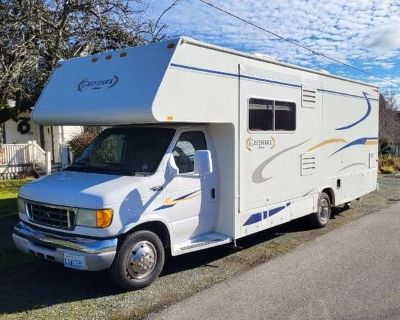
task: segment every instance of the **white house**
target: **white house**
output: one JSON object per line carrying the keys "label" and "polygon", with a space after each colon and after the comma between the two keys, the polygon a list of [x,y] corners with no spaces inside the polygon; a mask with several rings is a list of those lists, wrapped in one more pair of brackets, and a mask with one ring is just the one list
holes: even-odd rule
{"label": "white house", "polygon": [[[14,122],[16,121],[9,119],[3,126],[3,144],[26,144],[30,141],[36,141],[39,146],[46,152],[51,152],[52,163],[60,163],[60,156],[61,146],[67,144],[70,139],[83,131],[83,126],[42,126],[38,125],[31,120],[26,121],[29,125],[21,125],[22,121]],[[28,117],[30,118],[28,114],[22,114],[21,117]]]}

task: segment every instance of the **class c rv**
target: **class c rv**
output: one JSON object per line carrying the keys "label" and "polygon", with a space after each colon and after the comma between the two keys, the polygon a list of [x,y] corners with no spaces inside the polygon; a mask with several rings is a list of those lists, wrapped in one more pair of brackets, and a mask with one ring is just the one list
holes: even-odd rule
{"label": "class c rv", "polygon": [[91,271],[109,269],[111,276],[118,285],[127,290],[142,288],[155,280],[163,269],[166,253],[175,256],[230,243],[235,244],[237,239],[305,216],[315,227],[324,227],[328,222],[332,208],[345,205],[377,188],[378,124],[378,87],[328,74],[278,62],[259,55],[248,54],[200,42],[184,37],[155,44],[102,53],[59,62],[37,102],[33,112],[33,120],[42,125],[94,125],[106,127],[81,155],[63,170],[27,184],[20,189],[18,200],[20,221],[13,230],[13,239],[19,250],[45,259],[62,263],[64,267]]}

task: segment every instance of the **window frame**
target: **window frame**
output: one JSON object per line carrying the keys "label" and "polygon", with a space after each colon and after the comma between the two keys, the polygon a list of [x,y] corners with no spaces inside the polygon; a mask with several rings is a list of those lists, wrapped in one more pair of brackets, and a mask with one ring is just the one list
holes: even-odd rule
{"label": "window frame", "polygon": [[[298,110],[296,101],[289,99],[283,99],[266,97],[254,96],[249,96],[247,100],[247,131],[252,134],[263,134],[267,133],[269,134],[273,133],[286,134],[293,134],[298,131],[297,130],[298,125],[297,121],[298,117],[297,114],[297,110]],[[250,127],[250,100],[252,99],[265,100],[269,101],[268,100],[273,102],[273,119],[272,123],[273,129],[271,130],[251,130]],[[276,101],[281,102],[292,103],[294,104],[295,112],[295,129],[293,130],[275,130],[275,103]]]}

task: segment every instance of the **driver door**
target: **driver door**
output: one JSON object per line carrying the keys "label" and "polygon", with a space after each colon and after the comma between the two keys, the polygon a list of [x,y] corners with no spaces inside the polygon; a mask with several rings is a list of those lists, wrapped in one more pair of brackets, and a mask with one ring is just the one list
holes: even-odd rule
{"label": "driver door", "polygon": [[215,170],[210,174],[202,176],[194,173],[194,155],[196,150],[209,150],[210,143],[207,140],[207,136],[203,131],[197,130],[185,131],[181,133],[177,141],[173,150],[173,159],[178,170],[178,173],[169,183],[166,188],[167,193],[165,202],[170,208],[171,223],[175,241],[180,242],[204,234],[214,231],[216,219],[216,175]]}

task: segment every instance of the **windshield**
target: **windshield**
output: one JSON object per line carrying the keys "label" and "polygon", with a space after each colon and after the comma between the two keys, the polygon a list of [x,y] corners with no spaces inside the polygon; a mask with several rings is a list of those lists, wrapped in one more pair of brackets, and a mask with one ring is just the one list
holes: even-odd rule
{"label": "windshield", "polygon": [[108,174],[125,175],[146,174],[151,174],[156,171],[160,162],[168,147],[175,132],[175,129],[147,127],[126,127],[124,128],[113,128],[107,129],[100,134],[66,170],[71,171],[92,172]]}

